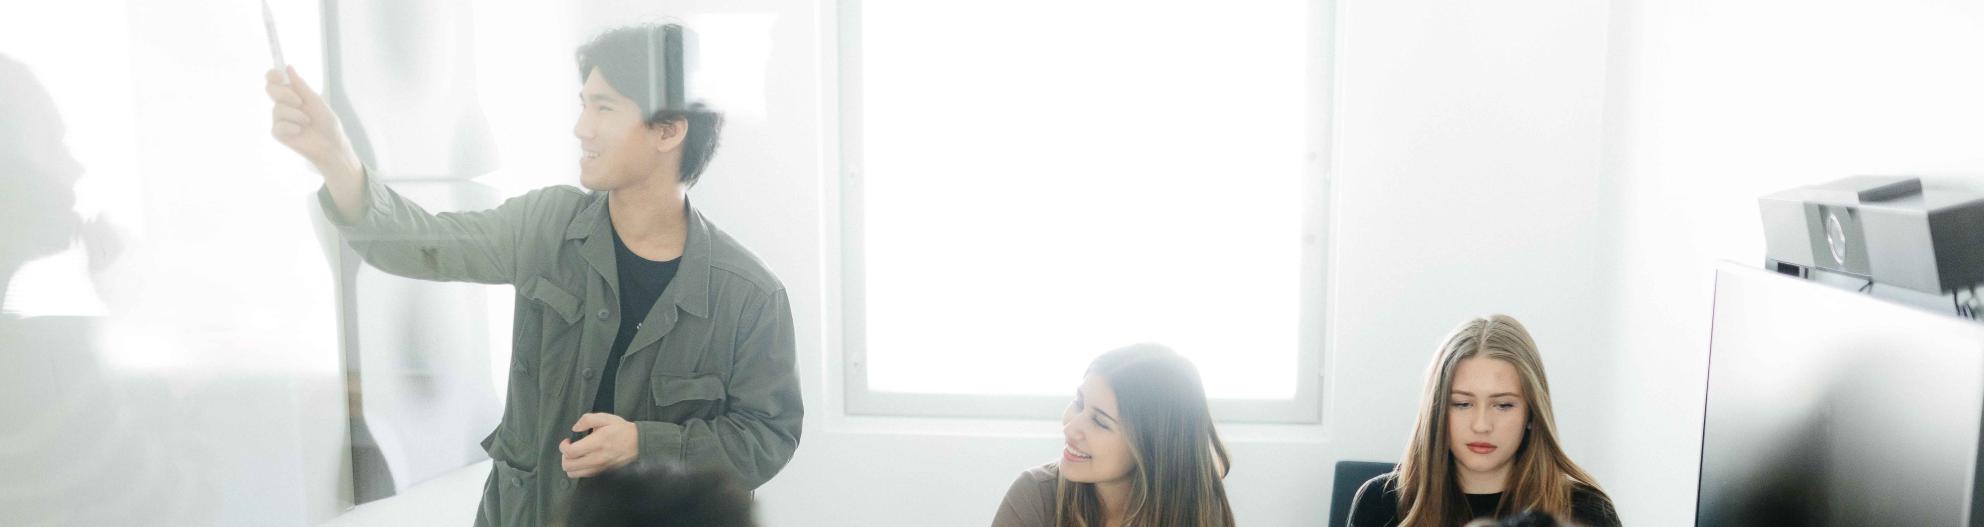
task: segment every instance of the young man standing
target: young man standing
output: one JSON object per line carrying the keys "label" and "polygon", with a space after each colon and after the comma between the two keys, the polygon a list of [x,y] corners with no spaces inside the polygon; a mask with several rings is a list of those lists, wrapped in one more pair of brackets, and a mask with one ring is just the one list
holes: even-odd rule
{"label": "young man standing", "polygon": [[348,243],[370,264],[389,273],[420,279],[513,284],[517,291],[512,362],[503,421],[482,445],[496,463],[485,487],[477,525],[542,525],[555,506],[568,500],[579,480],[630,464],[665,463],[726,468],[750,489],[767,481],[789,460],[800,439],[802,410],[794,362],[793,325],[786,290],[763,263],[691,207],[686,196],[716,148],[721,115],[682,101],[680,25],[626,27],[604,33],[578,49],[582,112],[573,131],[581,143],[580,180],[589,193],[566,185],[535,190],[487,211],[430,214],[367,175],[329,106],[292,71],[269,73],[267,91],[274,104],[272,135],[314,164],[326,181],[319,200]]}

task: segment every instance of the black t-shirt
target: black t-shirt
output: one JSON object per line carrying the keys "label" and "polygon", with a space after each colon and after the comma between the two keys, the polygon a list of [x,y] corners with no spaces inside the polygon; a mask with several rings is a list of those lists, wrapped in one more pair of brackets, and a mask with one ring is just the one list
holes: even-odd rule
{"label": "black t-shirt", "polygon": [[[1397,473],[1393,472],[1371,478],[1358,490],[1350,511],[1347,525],[1354,527],[1386,527],[1397,526],[1402,518],[1398,509],[1398,496],[1395,480]],[[1572,492],[1571,520],[1586,527],[1616,527],[1622,524],[1609,498],[1589,487],[1576,484]],[[1476,517],[1491,517],[1501,498],[1501,493],[1489,494],[1465,494],[1465,500]]]}
{"label": "black t-shirt", "polygon": [[614,402],[614,390],[619,364],[639,328],[662,293],[675,275],[679,266],[680,258],[662,262],[648,260],[632,252],[615,231],[613,235],[619,288],[621,321],[607,361],[602,371],[601,380],[592,411],[611,413]]}

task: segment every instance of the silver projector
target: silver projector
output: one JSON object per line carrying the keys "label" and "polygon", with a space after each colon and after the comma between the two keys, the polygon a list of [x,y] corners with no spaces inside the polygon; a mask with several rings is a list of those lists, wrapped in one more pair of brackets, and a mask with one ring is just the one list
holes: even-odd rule
{"label": "silver projector", "polygon": [[1782,191],[1759,198],[1768,260],[1777,271],[1804,274],[1812,268],[1861,277],[1879,283],[1940,295],[1984,282],[1984,194],[1966,189],[1923,185],[1919,178],[1891,176],[1855,176],[1832,182]]}

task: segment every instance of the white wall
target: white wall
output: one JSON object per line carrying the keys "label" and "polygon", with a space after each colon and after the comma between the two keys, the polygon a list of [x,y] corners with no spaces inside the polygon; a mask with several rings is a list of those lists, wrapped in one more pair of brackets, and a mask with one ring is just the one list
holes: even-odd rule
{"label": "white wall", "polygon": [[1871,3],[1836,1],[1615,1],[1607,93],[1607,175],[1616,185],[1610,200],[1622,218],[1615,236],[1619,267],[1616,294],[1619,360],[1609,373],[1618,423],[1602,437],[1614,475],[1605,480],[1625,519],[1644,525],[1681,525],[1693,522],[1714,260],[1762,265],[1762,234],[1755,198],[1769,192],[1859,174],[1929,174],[1958,185],[1984,184],[1984,68],[1984,3],[1950,0]]}

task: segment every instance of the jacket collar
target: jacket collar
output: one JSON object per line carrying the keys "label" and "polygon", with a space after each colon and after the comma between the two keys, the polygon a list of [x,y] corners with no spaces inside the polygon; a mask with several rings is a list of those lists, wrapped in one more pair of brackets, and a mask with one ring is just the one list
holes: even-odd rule
{"label": "jacket collar", "polygon": [[[712,303],[710,281],[712,274],[712,233],[708,222],[691,204],[685,202],[685,214],[687,222],[687,239],[676,274],[657,303],[673,303],[695,317],[707,317]],[[614,295],[620,295],[613,236],[606,192],[593,192],[587,205],[569,225],[565,235],[567,240],[584,240],[579,252],[592,268],[610,284],[614,284]]]}

